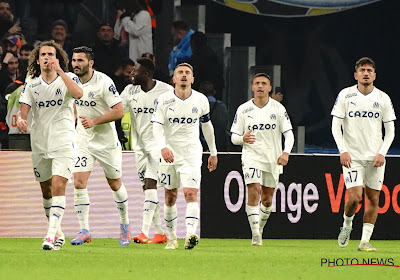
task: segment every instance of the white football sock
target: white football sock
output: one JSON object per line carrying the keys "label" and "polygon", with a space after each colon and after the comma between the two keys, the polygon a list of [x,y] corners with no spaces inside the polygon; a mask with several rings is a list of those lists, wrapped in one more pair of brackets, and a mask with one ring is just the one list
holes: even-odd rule
{"label": "white football sock", "polygon": [[191,203],[187,203],[186,211],[186,215],[185,219],[187,234],[195,234],[198,226],[200,213],[200,210],[198,202],[189,202]]}
{"label": "white football sock", "polygon": [[113,191],[113,197],[120,214],[120,224],[129,224],[128,209],[128,196],[127,191],[124,185],[123,183],[118,191]]}
{"label": "white football sock", "polygon": [[161,225],[160,208],[160,204],[158,201],[158,203],[155,210],[152,221],[155,229],[155,233],[158,234],[164,234],[164,230],[163,230]]}
{"label": "white football sock", "polygon": [[89,227],[89,218],[90,202],[87,188],[83,189],[74,189],[74,202],[75,212],[77,216],[80,225],[80,229],[84,229],[88,231],[90,230]]}
{"label": "white football sock", "polygon": [[250,227],[251,227],[252,235],[260,235],[259,224],[259,207],[257,206],[252,206],[246,205],[246,211]]}
{"label": "white football sock", "polygon": [[271,213],[272,209],[272,205],[268,207],[264,206],[261,202],[260,206],[259,215],[259,222],[260,234],[262,235],[264,228]]}
{"label": "white football sock", "polygon": [[149,231],[157,205],[158,205],[158,201],[157,190],[155,189],[148,189],[144,191],[145,199],[143,206],[143,215],[142,230],[141,230],[148,238],[149,234]]}
{"label": "white football sock", "polygon": [[49,217],[49,225],[47,237],[50,237],[53,241],[56,234],[57,230],[60,226],[64,212],[65,212],[66,199],[65,196],[53,196],[52,201],[52,206],[50,210]]}
{"label": "white football sock", "polygon": [[177,209],[176,204],[172,206],[168,206],[164,205],[164,214],[165,224],[167,229],[168,235],[168,239],[177,239],[176,233],[177,223]]}
{"label": "white football sock", "polygon": [[352,229],[352,223],[355,216],[355,214],[354,214],[351,216],[349,217],[345,215],[347,214],[343,214],[344,221],[343,223],[343,227],[346,228]]}
{"label": "white football sock", "polygon": [[361,242],[369,242],[374,229],[374,225],[370,223],[363,223],[363,227],[362,232]]}

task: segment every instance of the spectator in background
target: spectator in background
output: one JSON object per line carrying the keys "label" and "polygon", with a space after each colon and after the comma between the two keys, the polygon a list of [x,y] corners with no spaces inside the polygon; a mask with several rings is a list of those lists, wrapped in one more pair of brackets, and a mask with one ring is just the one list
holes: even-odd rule
{"label": "spectator in background", "polygon": [[5,88],[10,84],[17,78],[19,74],[18,67],[18,59],[17,54],[16,54],[12,52],[7,52],[4,56],[1,72],[0,70],[0,95],[4,95]]}
{"label": "spectator in background", "polygon": [[19,51],[19,58],[21,59],[28,60],[31,52],[34,48],[33,45],[29,44],[24,44],[26,45],[22,45]]}
{"label": "spectator in background", "polygon": [[50,36],[52,40],[53,40],[62,47],[64,51],[68,54],[68,58],[70,62],[71,61],[72,55],[73,44],[71,40],[67,38],[68,28],[66,22],[60,19],[55,21],[51,24],[50,31]]}
{"label": "spectator in background", "polygon": [[16,18],[14,16],[11,12],[11,8],[8,0],[0,0],[0,41],[4,41],[2,40],[10,35],[12,35],[16,34],[21,31],[21,29],[19,25],[19,20]]}
{"label": "spectator in background", "polygon": [[29,61],[30,54],[34,48],[31,44],[26,44],[22,46],[19,53],[19,61],[18,59],[19,65],[19,76],[17,79],[24,81],[27,74],[27,70]]}
{"label": "spectator in background", "polygon": [[5,52],[11,52],[15,54],[18,54],[19,52],[20,47],[21,49],[22,43],[20,37],[17,35],[12,35],[8,37],[3,41],[4,51]]}
{"label": "spectator in background", "polygon": [[104,23],[99,26],[97,34],[97,39],[93,47],[93,51],[96,57],[94,68],[99,71],[104,73],[109,76],[112,76],[115,72],[121,60],[124,56],[123,50],[120,46],[118,41],[114,37],[114,30],[112,26],[108,23]]}
{"label": "spectator in background", "polygon": [[[225,104],[221,101],[215,98],[215,91],[213,83],[209,81],[202,81],[199,88],[199,91],[206,95],[208,99],[210,107],[210,118],[212,123],[214,127],[215,140],[218,151],[228,151],[228,145],[230,141],[230,136],[228,124],[229,120],[229,116],[227,108]],[[201,141],[202,139],[203,150],[208,150],[203,136],[202,134]]]}
{"label": "spectator in background", "polygon": [[196,78],[192,88],[199,90],[200,85],[202,81],[210,81],[214,86],[218,93],[221,93],[223,86],[223,80],[222,69],[218,62],[218,58],[214,50],[210,48],[207,44],[207,39],[205,34],[201,32],[196,31],[191,35],[190,40],[190,44],[192,51],[192,55],[189,60],[189,62],[193,67]]}
{"label": "spectator in background", "polygon": [[148,52],[153,53],[152,29],[151,18],[146,6],[145,0],[136,0],[131,2],[127,2],[126,6],[115,25],[115,33],[120,34],[122,27],[129,35],[129,58],[134,61],[141,57],[142,53]]}
{"label": "spectator in background", "polygon": [[[110,75],[110,78],[113,80],[118,92],[120,93],[124,90],[126,86],[132,83],[133,72],[135,64],[131,59],[127,58],[123,58],[120,63],[117,67],[117,69],[113,75]],[[121,119],[119,119],[115,121],[116,130],[117,130],[118,137],[123,148],[124,146],[125,148],[125,144],[129,140],[125,137],[124,132],[121,125]]]}
{"label": "spectator in background", "polygon": [[191,28],[190,30],[187,23],[183,21],[176,21],[172,23],[171,32],[173,38],[173,42],[174,46],[170,53],[168,69],[169,69],[169,74],[171,77],[174,73],[175,67],[179,64],[183,62],[187,62],[192,55],[192,50],[190,44],[190,40],[191,36],[194,32]]}
{"label": "spectator in background", "polygon": [[281,87],[275,87],[275,90],[273,94],[271,91],[270,96],[271,98],[281,103],[282,103],[283,99],[283,93],[281,91]]}
{"label": "spectator in background", "polygon": [[[31,150],[30,137],[30,125],[28,128],[28,132],[23,134],[20,133],[18,129],[16,124],[17,116],[20,106],[19,101],[20,95],[22,91],[25,80],[26,75],[20,75],[21,79],[17,79],[6,88],[5,92],[6,98],[8,101],[7,105],[7,109],[6,122],[9,129],[8,134],[9,143],[8,148],[14,150]],[[33,112],[29,111],[28,116],[28,123],[30,124],[32,121],[32,113]]]}
{"label": "spectator in background", "polygon": [[141,58],[147,58],[151,60],[152,60],[155,65],[154,75],[153,73],[154,80],[155,79],[172,85],[172,81],[168,74],[164,73],[157,65],[155,56],[151,53],[143,53],[141,56]]}

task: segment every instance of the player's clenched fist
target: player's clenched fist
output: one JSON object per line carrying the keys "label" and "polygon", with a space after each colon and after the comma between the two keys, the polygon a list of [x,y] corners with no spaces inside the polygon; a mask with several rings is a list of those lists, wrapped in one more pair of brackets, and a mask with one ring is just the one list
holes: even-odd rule
{"label": "player's clenched fist", "polygon": [[20,132],[23,133],[27,133],[28,131],[28,121],[21,118],[20,117],[17,121],[17,126]]}
{"label": "player's clenched fist", "polygon": [[252,134],[253,130],[249,130],[249,131],[245,133],[243,137],[243,141],[246,143],[252,144],[254,143],[256,138],[255,135],[256,134]]}

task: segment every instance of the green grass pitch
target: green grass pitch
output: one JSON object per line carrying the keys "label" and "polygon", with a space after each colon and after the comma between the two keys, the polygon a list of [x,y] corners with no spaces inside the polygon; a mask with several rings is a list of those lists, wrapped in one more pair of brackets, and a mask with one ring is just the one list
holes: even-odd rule
{"label": "green grass pitch", "polygon": [[[303,279],[400,279],[400,241],[371,241],[378,251],[374,252],[357,252],[358,240],[351,240],[347,248],[339,248],[336,240],[280,240],[264,239],[262,247],[250,246],[250,239],[201,239],[199,245],[192,250],[184,250],[183,246],[184,240],[179,240],[179,248],[175,250],[165,250],[163,244],[138,244],[132,243],[127,247],[120,247],[117,239],[94,239],[91,243],[80,246],[69,245],[71,239],[67,239],[66,245],[59,251],[42,251],[41,246],[42,240],[35,238],[1,238],[0,243],[0,279],[83,279],[128,279],[132,280],[141,279],[186,279],[190,280],[201,279]],[[364,265],[333,267],[322,263],[325,259],[342,264],[348,260],[361,263],[366,262],[370,263],[385,262],[391,266]]]}

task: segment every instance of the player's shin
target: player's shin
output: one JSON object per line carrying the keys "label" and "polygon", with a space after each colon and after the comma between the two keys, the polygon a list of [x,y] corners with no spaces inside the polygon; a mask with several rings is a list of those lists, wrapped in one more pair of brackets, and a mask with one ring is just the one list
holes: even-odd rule
{"label": "player's shin", "polygon": [[186,225],[187,234],[195,234],[198,226],[200,213],[200,210],[198,202],[191,202],[187,203],[187,204],[185,221]]}
{"label": "player's shin", "polygon": [[52,199],[52,206],[50,210],[49,217],[49,225],[47,237],[49,237],[53,241],[57,231],[61,223],[62,218],[64,214],[66,201],[65,196],[54,196]]}
{"label": "player's shin", "polygon": [[128,209],[128,196],[127,191],[124,185],[125,184],[122,184],[119,190],[113,192],[113,197],[120,214],[120,224],[124,224],[125,225],[129,224]]}
{"label": "player's shin", "polygon": [[144,191],[145,196],[145,200],[143,206],[143,217],[142,232],[147,236],[149,236],[149,231],[154,214],[158,204],[158,200],[157,191],[156,189],[148,189]]}
{"label": "player's shin", "polygon": [[164,213],[165,225],[167,229],[168,237],[169,240],[177,239],[176,231],[177,227],[177,209],[176,204],[172,206],[170,206],[164,205]]}
{"label": "player's shin", "polygon": [[80,229],[84,229],[88,231],[90,230],[89,227],[89,218],[90,202],[88,192],[89,191],[85,188],[86,189],[74,189],[74,204],[75,212],[79,221]]}

